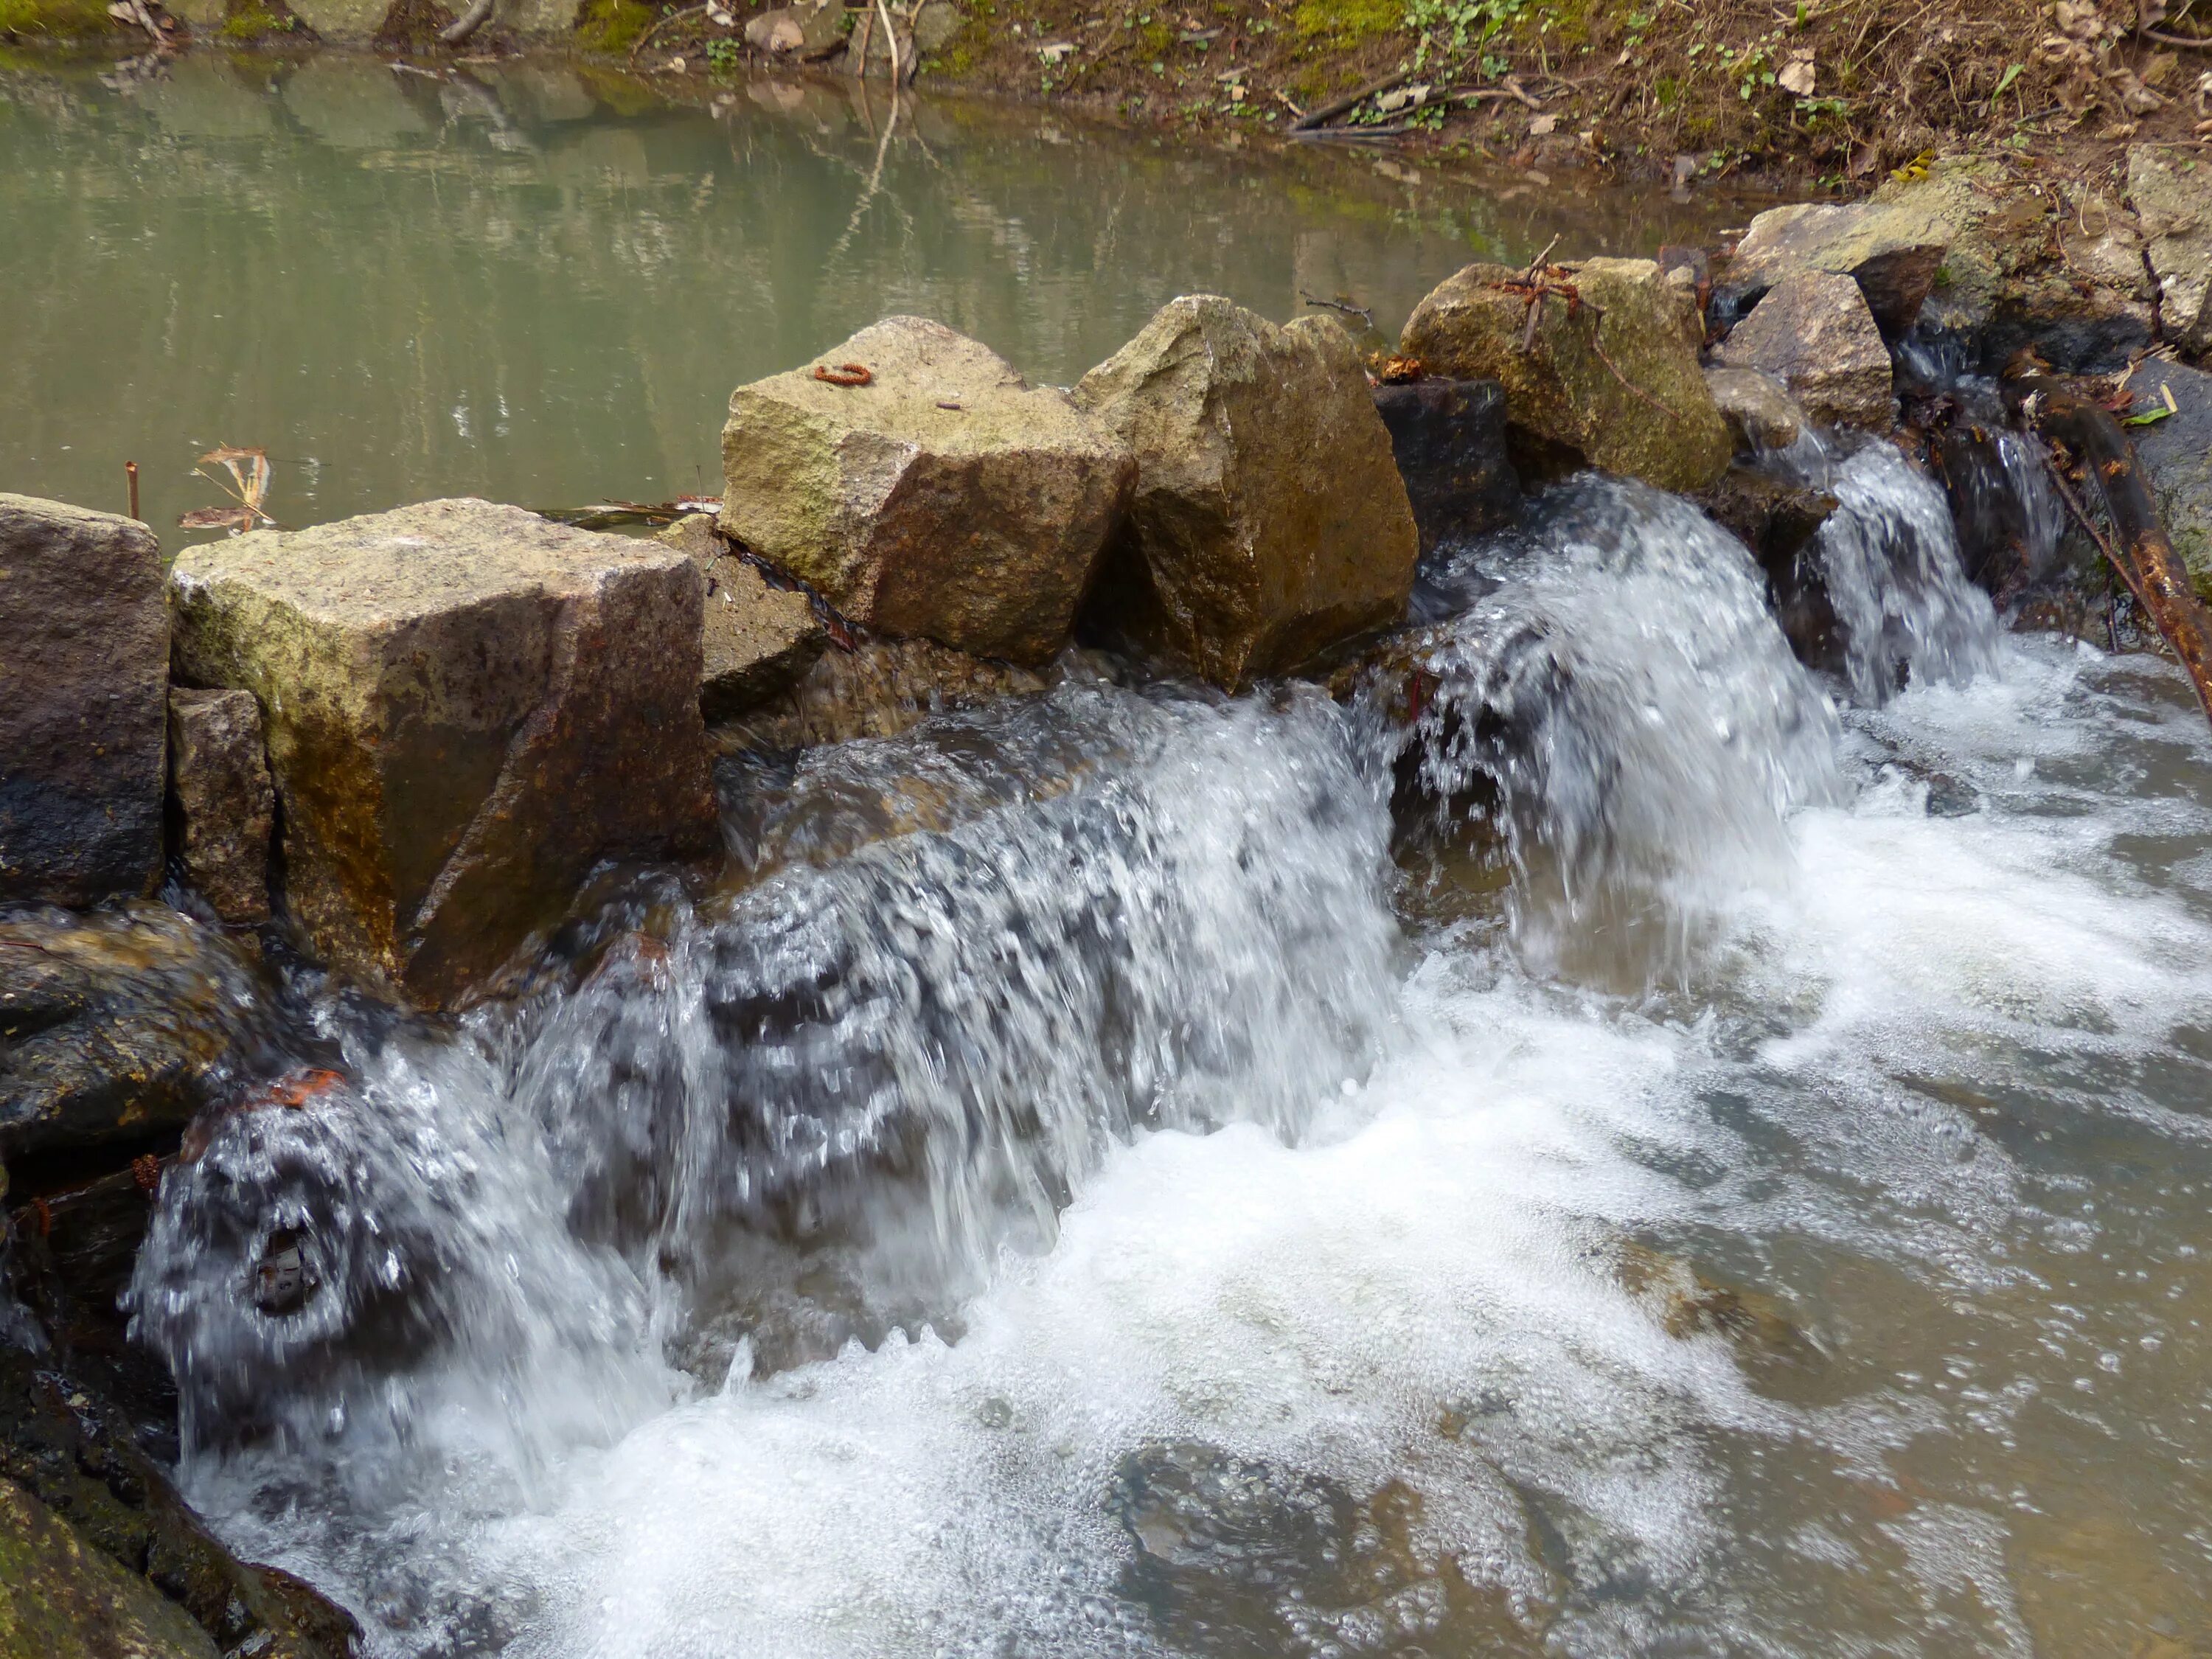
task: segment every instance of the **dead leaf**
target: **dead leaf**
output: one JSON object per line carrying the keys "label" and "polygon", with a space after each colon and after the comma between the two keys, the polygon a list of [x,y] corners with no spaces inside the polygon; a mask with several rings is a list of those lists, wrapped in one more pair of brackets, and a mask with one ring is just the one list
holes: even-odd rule
{"label": "dead leaf", "polygon": [[1558,122],[1557,115],[1549,112],[1533,116],[1529,123],[1528,131],[1531,137],[1540,137],[1548,136],[1555,131]]}
{"label": "dead leaf", "polygon": [[1777,76],[1778,83],[1785,90],[1800,98],[1808,98],[1813,95],[1815,85],[1815,65],[1811,55],[1794,58],[1781,69]]}

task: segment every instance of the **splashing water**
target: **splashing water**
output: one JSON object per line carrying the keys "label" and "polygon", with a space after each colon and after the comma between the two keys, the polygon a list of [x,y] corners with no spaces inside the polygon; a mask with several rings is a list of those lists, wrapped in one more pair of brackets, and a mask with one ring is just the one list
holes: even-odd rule
{"label": "splashing water", "polygon": [[[323,1008],[351,1080],[325,1103],[234,1114],[165,1182],[135,1295],[191,1401],[189,1491],[237,1547],[337,1589],[385,1655],[599,1659],[994,1653],[1152,1656],[2126,1651],[2211,1614],[2202,1545],[2212,1276],[2199,1269],[2212,1047],[2212,743],[2169,670],[2003,644],[1972,678],[1916,668],[1901,693],[1838,717],[1765,614],[1748,556],[1684,503],[1594,477],[1552,492],[1524,532],[1460,550],[1426,579],[1402,729],[1381,685],[1348,714],[1305,688],[1223,701],[1091,683],[728,776],[732,859],[715,885],[649,879],[593,901],[521,1002],[445,1030]],[[1516,868],[1519,938],[1421,917],[1389,869],[1394,775],[1433,829],[1492,799]],[[1671,928],[1671,969],[1612,994],[1575,965],[1613,902]],[[301,1252],[301,1279],[256,1301],[276,1243]],[[1929,757],[1975,804],[1935,812]]]}
{"label": "splashing water", "polygon": [[1523,530],[1467,548],[1424,577],[1419,610],[1443,621],[1418,659],[1429,690],[1403,735],[1421,791],[1449,821],[1480,785],[1494,791],[1516,876],[1516,928],[1535,963],[1558,967],[1565,950],[1605,952],[1679,973],[1692,933],[1721,893],[1787,862],[1787,813],[1836,793],[1834,712],[1790,653],[1765,607],[1763,579],[1744,549],[1688,504],[1635,483],[1588,475],[1549,491]]}

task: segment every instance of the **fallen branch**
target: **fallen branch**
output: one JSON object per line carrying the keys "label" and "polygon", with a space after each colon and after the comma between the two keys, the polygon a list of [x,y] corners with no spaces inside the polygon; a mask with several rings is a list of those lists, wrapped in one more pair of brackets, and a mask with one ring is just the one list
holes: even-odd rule
{"label": "fallen branch", "polygon": [[1329,309],[1348,315],[1358,317],[1371,329],[1374,325],[1372,310],[1341,301],[1318,298],[1301,289],[1299,292],[1302,302],[1308,307]]}
{"label": "fallen branch", "polygon": [[455,21],[438,35],[441,44],[450,46],[464,44],[491,18],[497,0],[474,0],[474,3]]}
{"label": "fallen branch", "polygon": [[[2160,523],[2142,478],[2135,447],[2105,407],[2037,374],[2020,378],[2023,412],[2039,430],[2079,459],[2085,475],[2095,486],[2119,544],[2093,534],[2093,539],[2127,583],[2138,605],[2187,672],[2209,720],[2212,719],[2212,620]],[[2072,495],[2060,478],[2062,499]],[[2080,503],[2068,501],[2080,517]]]}
{"label": "fallen branch", "polygon": [[1395,89],[1413,81],[1418,71],[1407,70],[1376,81],[1353,92],[1314,109],[1298,118],[1291,130],[1293,133],[1312,131],[1337,117],[1354,110],[1369,99]]}
{"label": "fallen branch", "polygon": [[664,15],[651,24],[641,33],[629,54],[627,67],[634,70],[640,54],[646,45],[666,25],[684,18],[704,13],[709,9],[712,0],[701,0],[701,3],[692,4]]}
{"label": "fallen branch", "polygon": [[2142,37],[2160,44],[2198,51],[2212,52],[2212,37],[2203,38],[2189,37],[2146,27],[2137,30]]}

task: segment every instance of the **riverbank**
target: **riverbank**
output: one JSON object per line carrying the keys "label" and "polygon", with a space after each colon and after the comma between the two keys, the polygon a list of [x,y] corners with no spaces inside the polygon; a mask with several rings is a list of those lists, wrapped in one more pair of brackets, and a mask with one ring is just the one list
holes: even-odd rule
{"label": "riverbank", "polygon": [[[2212,132],[2212,21],[2192,0],[2148,24],[2119,0],[1947,0],[1909,9],[1860,0],[1781,9],[1759,0],[1692,6],[1671,0],[1218,0],[1179,6],[1138,0],[928,0],[878,31],[874,11],[842,6],[650,5],[625,0],[503,0],[457,45],[441,44],[466,17],[435,0],[184,0],[155,17],[173,42],[287,52],[313,43],[374,47],[421,64],[554,50],[665,81],[723,81],[764,66],[833,76],[865,59],[870,76],[889,77],[896,35],[900,72],[927,89],[974,92],[1232,145],[1301,131],[1380,148],[1419,166],[1480,158],[1542,171],[1596,167],[1681,184],[1728,178],[1800,194],[1857,195],[1932,154],[1986,155],[2037,177],[2115,175],[2128,143],[2203,143]],[[143,44],[145,30],[82,0],[0,0],[0,39],[22,45],[66,40]]]}

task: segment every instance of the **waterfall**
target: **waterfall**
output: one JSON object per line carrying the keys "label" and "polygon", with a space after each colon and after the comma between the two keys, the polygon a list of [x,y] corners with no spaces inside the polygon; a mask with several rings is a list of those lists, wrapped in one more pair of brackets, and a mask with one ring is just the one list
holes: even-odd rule
{"label": "waterfall", "polygon": [[1433,624],[1407,677],[1382,683],[1384,701],[1416,689],[1395,740],[1441,830],[1459,821],[1470,795],[1498,797],[1497,817],[1516,875],[1515,927],[1537,960],[1554,963],[1568,947],[1622,949],[1662,973],[1678,972],[1698,919],[1722,893],[1787,861],[1786,817],[1795,807],[1835,795],[1837,715],[1812,678],[1794,659],[1765,605],[1762,576],[1743,547],[1685,501],[1629,481],[1585,475],[1547,491],[1522,529],[1452,550],[1424,574],[1416,609]]}

